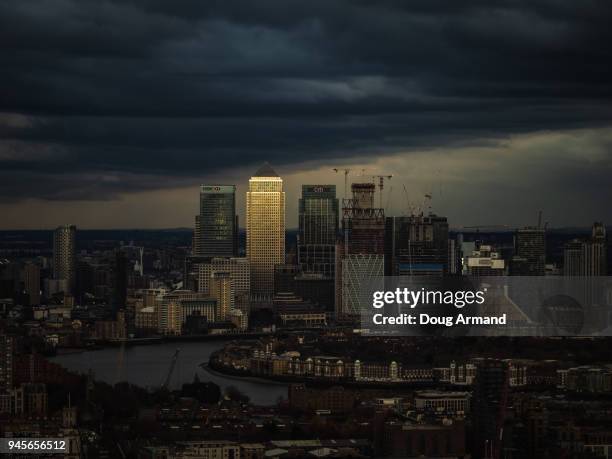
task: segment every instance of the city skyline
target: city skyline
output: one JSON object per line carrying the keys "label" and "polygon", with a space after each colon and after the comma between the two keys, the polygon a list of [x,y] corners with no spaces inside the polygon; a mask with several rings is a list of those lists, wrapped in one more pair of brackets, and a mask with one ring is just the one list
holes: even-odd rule
{"label": "city skyline", "polygon": [[[151,216],[168,216],[158,212],[150,213],[150,203],[144,206],[139,202],[128,199],[118,206],[133,223],[122,226],[116,223],[117,209],[112,205],[106,208],[107,201],[80,201],[73,216],[73,209],[62,201],[52,201],[38,204],[30,202],[8,207],[0,201],[0,210],[8,217],[0,223],[0,230],[52,230],[67,223],[77,225],[81,230],[110,229],[194,229],[193,215],[199,213],[201,204],[199,195],[202,187],[208,184],[230,184],[235,187],[236,207],[240,231],[246,230],[246,204],[245,197],[248,190],[248,180],[255,168],[245,172],[247,177],[241,182],[215,177],[184,189],[166,194],[164,201],[155,203],[159,208],[167,207],[170,216],[177,217],[165,224],[152,223]],[[509,230],[536,225],[539,211],[544,211],[544,220],[550,228],[588,228],[593,221],[612,221],[601,217],[606,214],[605,208],[582,213],[585,218],[566,218],[555,221],[548,210],[531,202],[513,202],[509,207],[516,210],[520,218],[511,220],[506,217],[508,206],[498,205],[498,217],[482,217],[480,213],[463,212],[467,209],[453,207],[452,202],[457,200],[457,194],[442,183],[409,191],[410,184],[402,180],[402,176],[395,173],[390,181],[386,181],[383,193],[383,207],[389,216],[406,216],[416,213],[448,215],[450,228],[489,227]],[[286,217],[288,230],[297,230],[299,225],[299,202],[302,186],[331,184],[336,187],[338,200],[344,197],[344,177],[341,170],[337,172],[324,166],[311,173],[299,174],[282,174],[286,193]],[[348,184],[376,182],[380,168],[366,169],[361,165],[350,169]],[[19,209],[26,210],[27,217],[21,219],[17,216]],[[95,203],[97,211],[95,215],[86,211]],[[560,201],[552,209],[560,209],[565,203]],[[491,196],[480,196],[491,204]],[[151,199],[156,200],[160,197],[153,193]],[[377,184],[376,201],[380,198]],[[398,162],[389,170],[397,170]],[[586,202],[583,211],[591,208]],[[297,181],[295,177],[303,177],[303,182]],[[486,215],[496,215],[494,209]],[[501,198],[500,203],[507,201]]]}
{"label": "city skyline", "polygon": [[488,459],[612,458],[612,50],[612,2],[553,0],[331,0],[194,1],[142,0],[3,0],[0,7],[0,452],[74,458],[197,459],[389,458]]}

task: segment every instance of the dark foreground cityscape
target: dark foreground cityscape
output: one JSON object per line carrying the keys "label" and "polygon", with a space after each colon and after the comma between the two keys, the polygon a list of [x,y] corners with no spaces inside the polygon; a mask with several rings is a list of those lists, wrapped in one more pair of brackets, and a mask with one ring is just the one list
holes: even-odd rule
{"label": "dark foreground cityscape", "polygon": [[[449,229],[448,219],[424,208],[407,215],[387,216],[382,205],[386,176],[347,184],[341,201],[334,184],[302,185],[297,231],[286,229],[284,180],[266,163],[251,177],[246,198],[246,234],[236,216],[236,185],[202,184],[194,230],[80,230],[69,224],[52,231],[0,231],[0,436],[29,441],[41,438],[63,439],[67,443],[66,458],[278,458],[303,457],[552,458],[607,458],[612,456],[612,341],[607,337],[420,337],[368,336],[359,322],[359,283],[376,276],[401,276],[429,280],[492,276],[574,276],[600,279],[612,267],[605,224],[595,221],[590,228],[568,230],[547,228],[540,213],[533,226],[511,230],[488,228]],[[610,294],[591,299],[609,307]]]}
{"label": "dark foreground cityscape", "polygon": [[286,459],[309,458],[469,459],[612,459],[612,0],[0,0],[0,459]]}

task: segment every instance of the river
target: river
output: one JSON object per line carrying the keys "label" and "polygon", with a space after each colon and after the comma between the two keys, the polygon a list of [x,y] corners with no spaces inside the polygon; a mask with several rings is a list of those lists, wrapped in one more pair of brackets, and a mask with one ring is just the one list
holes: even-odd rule
{"label": "river", "polygon": [[192,382],[195,374],[203,381],[212,381],[223,389],[232,385],[249,397],[252,403],[259,405],[274,405],[280,397],[287,398],[287,386],[283,384],[226,376],[203,369],[200,365],[207,362],[211,353],[223,347],[226,343],[222,341],[205,342],[165,343],[127,347],[122,351],[120,347],[115,347],[77,353],[62,354],[55,356],[51,360],[74,372],[87,373],[90,368],[94,371],[96,379],[112,384],[120,381],[124,381],[147,388],[160,387],[166,378],[176,349],[181,348],[169,386],[172,390],[178,388],[184,383]]}

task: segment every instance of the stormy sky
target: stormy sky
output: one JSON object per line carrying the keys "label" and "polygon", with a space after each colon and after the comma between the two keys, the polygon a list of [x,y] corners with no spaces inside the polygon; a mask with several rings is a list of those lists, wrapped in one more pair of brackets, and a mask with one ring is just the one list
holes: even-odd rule
{"label": "stormy sky", "polygon": [[[394,174],[382,197],[388,214],[401,214],[417,209],[447,215],[452,226],[535,224],[540,208],[551,226],[589,225],[595,220],[612,221],[612,3],[604,0],[415,0],[358,1],[338,0],[181,1],[155,0],[5,0],[0,3],[0,228],[46,228],[69,222],[84,228],[157,227],[193,226],[200,183],[237,183],[242,215],[247,178],[266,160],[286,179],[288,227],[297,225],[296,205],[301,183],[336,183],[341,198],[344,180],[332,168],[351,168],[350,181],[367,181],[375,174]],[[432,201],[424,203],[423,194],[432,194]]]}

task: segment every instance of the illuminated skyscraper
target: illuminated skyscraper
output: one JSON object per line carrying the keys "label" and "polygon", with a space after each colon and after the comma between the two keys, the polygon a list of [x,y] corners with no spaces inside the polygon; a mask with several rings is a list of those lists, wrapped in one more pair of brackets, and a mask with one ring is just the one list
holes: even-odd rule
{"label": "illuminated skyscraper", "polygon": [[55,280],[66,280],[68,290],[72,293],[75,285],[76,244],[76,226],[72,225],[65,225],[57,228],[54,233],[53,242],[53,274]]}
{"label": "illuminated skyscraper", "polygon": [[246,249],[251,271],[251,292],[256,295],[272,295],[274,291],[274,265],[285,263],[285,194],[283,190],[283,181],[273,169],[266,162],[249,181],[249,190],[246,197],[246,221],[247,232]]}

